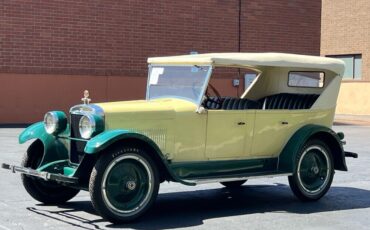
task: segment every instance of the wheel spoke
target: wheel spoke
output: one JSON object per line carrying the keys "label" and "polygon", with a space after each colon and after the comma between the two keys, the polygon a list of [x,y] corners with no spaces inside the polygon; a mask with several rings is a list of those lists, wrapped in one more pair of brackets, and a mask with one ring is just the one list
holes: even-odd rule
{"label": "wheel spoke", "polygon": [[314,167],[319,167],[318,160],[317,159],[317,155],[316,154],[312,154],[313,164]]}

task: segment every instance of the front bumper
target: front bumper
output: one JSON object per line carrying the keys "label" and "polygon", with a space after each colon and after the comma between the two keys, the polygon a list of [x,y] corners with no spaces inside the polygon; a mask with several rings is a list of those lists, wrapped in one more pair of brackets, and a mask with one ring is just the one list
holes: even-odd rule
{"label": "front bumper", "polygon": [[53,181],[65,184],[72,185],[77,185],[78,183],[78,178],[74,177],[71,177],[59,174],[52,173],[46,172],[42,172],[32,169],[24,167],[19,166],[15,166],[3,163],[0,168],[2,168],[10,170],[14,173],[18,172],[27,175],[40,178],[46,181]]}

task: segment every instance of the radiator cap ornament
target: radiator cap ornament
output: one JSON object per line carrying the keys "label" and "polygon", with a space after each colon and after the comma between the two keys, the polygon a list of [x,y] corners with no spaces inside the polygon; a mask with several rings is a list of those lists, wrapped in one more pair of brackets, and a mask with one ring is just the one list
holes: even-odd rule
{"label": "radiator cap ornament", "polygon": [[85,90],[83,94],[84,97],[80,99],[82,100],[85,105],[90,103],[91,99],[89,97],[89,91],[87,90]]}

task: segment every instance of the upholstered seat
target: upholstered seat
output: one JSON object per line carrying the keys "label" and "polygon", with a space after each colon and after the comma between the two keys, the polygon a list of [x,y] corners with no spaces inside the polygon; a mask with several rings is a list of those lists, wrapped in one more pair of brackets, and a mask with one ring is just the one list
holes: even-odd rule
{"label": "upholstered seat", "polygon": [[[263,98],[257,101],[247,99],[237,98],[221,98],[222,105],[210,100],[206,102],[206,108],[211,109],[234,110],[259,109],[287,109],[291,110],[304,109],[310,109],[315,102],[319,96],[318,94],[299,94],[281,93],[279,94],[271,95]],[[212,97],[213,100],[218,98]]]}
{"label": "upholstered seat", "polygon": [[[212,100],[207,100],[204,105],[205,107],[205,108],[209,109],[216,110],[221,108],[221,104],[216,103],[217,99],[218,98],[214,96],[209,98]],[[221,98],[221,102],[223,100],[225,100]]]}
{"label": "upholstered seat", "polygon": [[237,98],[225,98],[225,99],[222,104],[221,109],[226,110],[240,110],[253,109],[257,109],[260,107],[259,102],[253,101],[253,100]]}
{"label": "upholstered seat", "polygon": [[259,100],[259,101],[262,105],[262,109],[287,109],[291,110],[302,109],[310,109],[311,107],[315,102],[319,96],[318,94],[298,94],[280,93],[282,94],[277,94],[268,96]]}

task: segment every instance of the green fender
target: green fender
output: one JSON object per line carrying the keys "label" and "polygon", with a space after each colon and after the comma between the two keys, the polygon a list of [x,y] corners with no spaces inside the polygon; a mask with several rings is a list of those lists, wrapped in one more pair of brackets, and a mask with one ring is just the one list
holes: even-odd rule
{"label": "green fender", "polygon": [[40,139],[44,144],[44,142],[48,142],[50,138],[49,135],[50,134],[47,134],[44,128],[43,122],[38,122],[31,125],[24,130],[23,131],[19,136],[19,143],[22,144],[32,139]]}
{"label": "green fender", "polygon": [[333,156],[334,164],[334,168],[337,170],[347,171],[347,168],[345,160],[345,154],[342,145],[341,140],[338,135],[334,131],[327,127],[318,125],[306,125],[301,128],[293,134],[293,135],[285,146],[279,157],[278,170],[281,172],[294,173],[296,165],[295,162],[296,156],[303,147],[307,140],[311,138],[311,137],[315,137],[325,142],[331,150]]}
{"label": "green fender", "polygon": [[117,141],[129,138],[133,138],[141,140],[146,142],[147,143],[156,150],[157,153],[160,153],[159,147],[149,138],[144,135],[127,130],[123,130],[119,129],[120,130],[109,130],[101,133],[92,138],[87,142],[85,147],[84,152],[88,154],[94,154],[101,151],[105,149]]}
{"label": "green fender", "polygon": [[[51,162],[70,158],[69,157],[68,152],[68,148],[66,147],[66,143],[64,143],[53,135],[46,133],[43,122],[38,122],[33,124],[25,129],[19,136],[19,143],[22,144],[30,140],[34,139],[39,140],[42,142],[44,149],[44,155],[40,166],[44,165]],[[66,130],[69,130],[67,126]]]}
{"label": "green fender", "polygon": [[146,136],[139,133],[136,133],[128,130],[124,130],[118,129],[120,130],[111,130],[105,131],[97,135],[88,141],[86,144],[84,151],[87,154],[95,154],[107,148],[116,142],[129,139],[135,139],[140,140],[144,142],[150,146],[154,150],[154,154],[159,158],[165,167],[165,168],[173,180],[187,185],[195,185],[195,184],[187,182],[179,178],[171,169],[168,162],[165,158],[160,149],[155,142]]}

